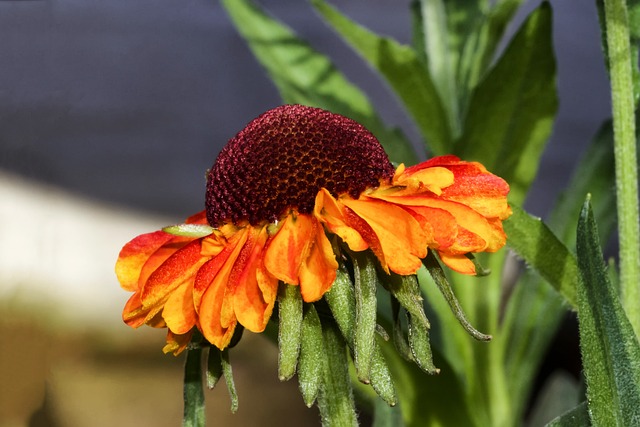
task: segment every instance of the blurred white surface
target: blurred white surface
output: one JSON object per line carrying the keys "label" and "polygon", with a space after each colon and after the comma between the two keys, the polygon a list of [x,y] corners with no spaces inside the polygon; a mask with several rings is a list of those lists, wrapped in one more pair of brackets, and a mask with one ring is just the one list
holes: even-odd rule
{"label": "blurred white surface", "polygon": [[16,176],[0,172],[0,299],[18,305],[46,310],[43,315],[53,315],[57,320],[74,322],[80,320],[83,325],[90,323],[107,326],[121,322],[120,311],[130,294],[121,289],[115,277],[114,265],[121,247],[136,235],[155,230],[173,221],[165,217],[155,217],[87,200],[56,188],[23,180]]}

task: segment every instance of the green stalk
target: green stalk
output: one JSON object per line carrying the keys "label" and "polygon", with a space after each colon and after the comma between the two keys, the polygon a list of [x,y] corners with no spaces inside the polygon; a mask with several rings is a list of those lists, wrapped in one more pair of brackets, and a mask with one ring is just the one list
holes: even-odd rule
{"label": "green stalk", "polygon": [[631,47],[626,0],[604,0],[604,7],[612,96],[612,106],[614,133],[614,147],[616,178],[618,225],[620,248],[620,284],[622,304],[637,336],[640,336],[640,310],[637,305],[640,300],[640,239],[638,197],[637,155],[636,150]]}

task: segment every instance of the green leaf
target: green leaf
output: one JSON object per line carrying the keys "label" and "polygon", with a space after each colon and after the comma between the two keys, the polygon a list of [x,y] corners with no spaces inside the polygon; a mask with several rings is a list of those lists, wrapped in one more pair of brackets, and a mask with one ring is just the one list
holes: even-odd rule
{"label": "green leaf", "polygon": [[578,313],[581,350],[586,381],[590,415],[594,425],[605,426],[618,426],[637,425],[640,421],[640,347],[632,327],[625,314],[616,291],[609,281],[601,252],[597,229],[588,197],[579,218],[577,236],[577,250],[581,279],[578,285]]}
{"label": "green leaf", "polygon": [[531,14],[513,39],[502,56],[477,87],[472,96],[462,136],[455,146],[455,153],[464,159],[480,161],[490,170],[505,179],[511,186],[510,199],[517,204],[521,204],[537,172],[539,159],[551,130],[558,104],[555,85],[555,74],[556,70],[551,35],[552,28],[551,9],[548,3],[544,3]]}
{"label": "green leaf", "polygon": [[[523,0],[505,0],[497,2],[489,11],[485,11],[487,3],[483,2],[482,11],[475,12],[475,5],[469,6],[469,2],[462,0],[454,0],[454,4],[462,11],[456,15],[462,14],[466,18],[451,23],[450,27],[455,28],[459,34],[467,27],[469,33],[457,43],[464,43],[461,50],[457,72],[458,90],[462,114],[466,111],[470,93],[475,89],[481,79],[485,74],[495,55],[496,51],[508,25],[517,11]],[[455,21],[455,15],[450,14],[450,20]],[[451,6],[449,1],[446,6]]]}
{"label": "green leaf", "polygon": [[549,422],[545,427],[587,427],[591,425],[588,411],[587,402],[583,402],[577,406],[573,409]]}
{"label": "green leaf", "polygon": [[292,30],[265,13],[252,0],[221,0],[237,29],[246,40],[255,56],[264,67],[279,91],[284,103],[295,103],[319,107],[352,118],[370,130],[380,141],[392,161],[414,163],[418,160],[410,143],[399,130],[391,130],[385,127],[381,119],[375,112],[366,95],[353,85],[339,72],[328,58],[318,52],[294,34]]}
{"label": "green leaf", "polygon": [[281,283],[278,292],[279,331],[278,338],[279,355],[278,360],[278,376],[281,381],[288,380],[295,374],[300,350],[302,333],[303,312],[302,307],[303,305],[299,287]]}
{"label": "green leaf", "polygon": [[384,77],[401,100],[408,112],[412,116],[425,139],[430,150],[437,155],[451,152],[451,145],[452,139],[447,114],[427,69],[413,50],[390,39],[381,37],[371,32],[347,18],[331,6],[322,0],[312,0],[312,4],[327,22],[374,68]]}
{"label": "green leaf", "polygon": [[576,307],[576,285],[578,281],[578,270],[576,258],[573,254],[549,229],[539,218],[533,217],[517,206],[512,205],[513,214],[508,220],[504,221],[503,225],[508,237],[507,242],[508,246],[527,262],[538,274],[552,285],[564,298],[571,307]]}
{"label": "green leaf", "polygon": [[611,121],[607,121],[600,129],[587,151],[583,155],[573,174],[570,183],[560,196],[548,221],[549,225],[566,244],[573,244],[576,240],[576,234],[575,219],[579,217],[586,195],[591,193],[594,213],[599,230],[601,241],[606,241],[614,229],[617,215],[616,207],[615,180],[615,170],[613,150],[613,131]]}
{"label": "green leaf", "polygon": [[187,350],[184,375],[184,402],[183,427],[204,427],[206,422],[204,392],[203,394],[202,369],[202,348],[198,345]]}
{"label": "green leaf", "polygon": [[308,407],[312,406],[318,395],[321,386],[323,369],[324,352],[321,323],[315,308],[313,304],[305,304],[302,328],[302,338],[298,371],[298,375],[299,387],[305,403]]}

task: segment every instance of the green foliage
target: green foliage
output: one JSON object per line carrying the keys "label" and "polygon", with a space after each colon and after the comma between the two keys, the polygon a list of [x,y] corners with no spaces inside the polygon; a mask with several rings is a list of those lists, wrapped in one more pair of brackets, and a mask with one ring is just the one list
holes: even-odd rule
{"label": "green foliage", "polygon": [[617,426],[637,425],[640,421],[640,346],[632,327],[624,312],[616,290],[610,283],[600,249],[597,228],[589,201],[587,199],[581,213],[577,233],[577,251],[582,281],[578,285],[578,313],[580,324],[580,339],[587,389],[589,412],[594,426]]}

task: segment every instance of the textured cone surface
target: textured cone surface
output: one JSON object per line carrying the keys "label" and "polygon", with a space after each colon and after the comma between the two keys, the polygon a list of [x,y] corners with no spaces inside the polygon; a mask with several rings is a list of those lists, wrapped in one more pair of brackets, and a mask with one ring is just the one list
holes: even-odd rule
{"label": "textured cone surface", "polygon": [[240,223],[246,220],[254,226],[264,222],[275,222],[293,208],[300,213],[312,213],[316,195],[323,186],[335,196],[347,193],[356,199],[365,189],[378,187],[382,179],[389,180],[393,177],[394,169],[379,142],[367,129],[351,119],[320,109],[298,105],[284,105],[268,111],[251,121],[246,127],[230,140],[220,153],[207,177],[206,210],[209,223],[214,227],[226,222]]}

